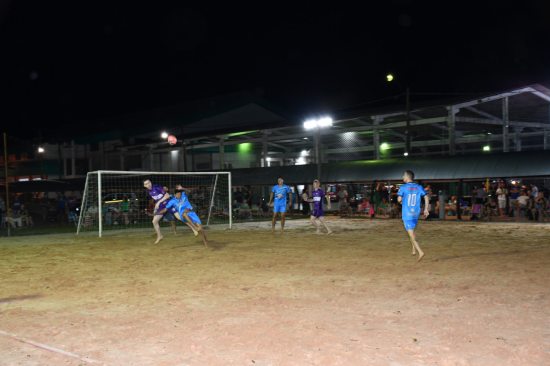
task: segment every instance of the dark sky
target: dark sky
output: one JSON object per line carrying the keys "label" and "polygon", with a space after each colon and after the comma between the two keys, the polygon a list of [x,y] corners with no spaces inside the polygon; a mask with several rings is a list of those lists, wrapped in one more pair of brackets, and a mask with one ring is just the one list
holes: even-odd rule
{"label": "dark sky", "polygon": [[385,76],[389,70],[414,92],[452,93],[457,92],[490,92],[537,82],[547,83],[550,79],[550,1],[512,2],[510,6],[501,1],[447,2],[401,0],[387,1],[382,5],[344,6],[300,6],[270,2],[259,2],[254,6],[201,4],[196,6],[178,5],[157,5],[157,1],[139,5],[128,2],[34,1],[0,0],[0,30],[1,34],[0,75],[2,102],[0,113],[3,128],[13,135],[48,136],[59,128],[77,128],[81,121],[243,90],[262,91],[265,98],[298,116],[317,111],[345,107],[399,93],[399,85],[387,86]]}

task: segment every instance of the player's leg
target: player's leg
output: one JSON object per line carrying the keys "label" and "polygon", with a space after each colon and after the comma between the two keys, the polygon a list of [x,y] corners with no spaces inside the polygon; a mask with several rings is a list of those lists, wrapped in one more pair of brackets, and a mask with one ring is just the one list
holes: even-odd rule
{"label": "player's leg", "polygon": [[277,213],[275,205],[274,208],[272,220],[272,231],[274,234],[275,228],[277,217]]}
{"label": "player's leg", "polygon": [[186,224],[193,232],[194,236],[198,236],[199,233],[198,232],[194,225],[185,219],[180,216],[179,212],[175,212],[174,215],[178,220]]}
{"label": "player's leg", "polygon": [[206,247],[208,247],[207,239],[205,231],[202,226],[202,224],[199,217],[198,216],[195,212],[183,212],[183,215],[187,223],[189,223],[191,227],[201,235],[201,239],[202,239],[205,246]]}
{"label": "player's leg", "polygon": [[326,223],[325,218],[324,216],[320,216],[318,219],[323,226],[324,226],[327,231],[328,236],[329,235],[332,234],[332,230],[330,229]]}
{"label": "player's leg", "polygon": [[284,232],[285,220],[286,212],[281,212],[281,232]]}
{"label": "player's leg", "polygon": [[160,227],[159,223],[163,216],[162,214],[155,214],[152,221],[153,226],[157,236],[156,242],[155,240],[154,244],[155,244],[159,243],[163,238],[162,233],[161,235]]}
{"label": "player's leg", "polygon": [[311,215],[310,218],[310,220],[313,226],[315,226],[316,230],[316,233],[319,234],[320,232],[320,225],[317,219],[314,215]]}
{"label": "player's leg", "polygon": [[414,220],[404,220],[404,224],[412,246],[412,255],[416,255],[416,252],[418,252],[418,261],[420,261],[424,255],[424,253],[420,247],[416,239],[415,230],[417,223],[417,218],[416,220],[412,219]]}

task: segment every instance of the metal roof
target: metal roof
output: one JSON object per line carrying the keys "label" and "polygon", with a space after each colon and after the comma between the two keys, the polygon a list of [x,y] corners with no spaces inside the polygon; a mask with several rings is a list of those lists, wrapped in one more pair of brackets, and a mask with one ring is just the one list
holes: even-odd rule
{"label": "metal roof", "polygon": [[[541,151],[537,152],[517,152],[447,157],[386,159],[387,160],[368,160],[322,164],[321,182],[329,183],[364,182],[373,181],[400,180],[404,171],[408,169],[414,171],[417,180],[458,180],[517,177],[522,178],[550,176],[550,151]],[[239,169],[233,170],[232,179],[234,185],[266,185],[275,184],[277,177],[282,176],[288,184],[300,184],[309,182],[316,178],[316,165],[303,165],[263,168]]]}

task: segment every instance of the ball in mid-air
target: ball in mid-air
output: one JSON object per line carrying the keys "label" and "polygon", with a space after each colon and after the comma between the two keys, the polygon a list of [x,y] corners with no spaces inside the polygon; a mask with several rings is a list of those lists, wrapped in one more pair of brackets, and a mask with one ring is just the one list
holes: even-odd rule
{"label": "ball in mid-air", "polygon": [[177,142],[177,138],[173,135],[169,135],[167,138],[167,142],[171,145],[175,145]]}

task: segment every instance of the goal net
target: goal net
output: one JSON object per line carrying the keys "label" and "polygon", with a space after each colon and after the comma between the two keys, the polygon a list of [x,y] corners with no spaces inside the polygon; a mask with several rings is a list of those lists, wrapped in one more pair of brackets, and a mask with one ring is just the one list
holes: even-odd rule
{"label": "goal net", "polygon": [[[157,172],[113,171],[94,171],[87,174],[76,234],[86,231],[98,232],[99,237],[108,230],[129,230],[141,228],[152,228],[152,222],[154,207],[154,202],[143,185],[144,181],[148,179],[155,185],[163,186],[169,195],[173,195],[176,185],[181,184],[188,196],[189,200],[204,226],[220,225],[230,228],[232,223],[231,194],[231,172]],[[161,228],[170,226],[170,214],[161,219]],[[183,225],[174,218],[178,225]]]}

